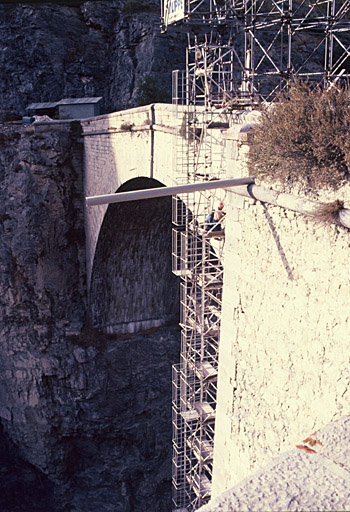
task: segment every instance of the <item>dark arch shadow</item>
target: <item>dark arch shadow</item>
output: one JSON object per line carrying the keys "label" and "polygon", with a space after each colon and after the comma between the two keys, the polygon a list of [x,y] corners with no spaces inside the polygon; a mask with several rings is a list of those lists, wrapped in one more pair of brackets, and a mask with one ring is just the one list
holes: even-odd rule
{"label": "dark arch shadow", "polygon": [[[100,232],[94,259],[89,300],[91,321],[92,325],[110,334],[133,333],[177,322],[179,315],[178,280],[171,272],[171,196],[123,203],[111,204],[108,208]],[[165,185],[156,180],[148,178],[135,178],[123,184],[116,192],[160,187]]]}

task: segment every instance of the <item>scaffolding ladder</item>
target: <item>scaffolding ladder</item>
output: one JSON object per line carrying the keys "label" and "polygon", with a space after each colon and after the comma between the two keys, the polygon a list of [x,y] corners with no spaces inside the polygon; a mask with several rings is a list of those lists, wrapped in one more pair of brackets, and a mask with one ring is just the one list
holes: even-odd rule
{"label": "scaffolding ladder", "polygon": [[[181,278],[180,295],[181,354],[179,364],[173,367],[173,512],[194,511],[209,501],[211,495],[217,390],[218,363],[224,266],[225,216],[219,213],[218,204],[225,201],[225,189],[205,191],[173,196],[173,245],[172,254],[173,272]],[[173,103],[178,106],[178,130],[176,140],[176,179],[178,184],[201,182],[226,178],[225,154],[225,143],[221,133],[240,120],[240,114],[232,109],[232,99],[237,96],[237,84],[232,80],[233,60],[233,47],[222,40],[218,30],[199,37],[189,37],[185,77],[178,70],[173,73]],[[208,214],[215,210],[215,220],[207,221]]]}
{"label": "scaffolding ladder", "polygon": [[[225,197],[225,190],[213,190],[173,196],[173,272],[180,277],[180,308],[181,348],[180,363],[173,366],[173,512],[195,511],[210,500],[213,460],[219,345],[224,264],[225,216],[211,224],[206,221],[208,215]],[[226,177],[223,162],[223,142],[221,131],[228,127],[227,115],[204,107],[191,105],[187,110],[180,112],[184,122],[180,123],[183,131],[177,150],[179,166],[178,181],[190,183]]]}
{"label": "scaffolding ladder", "polygon": [[174,272],[181,277],[180,293],[181,307],[180,325],[182,330],[180,364],[173,366],[173,510],[193,511],[208,502],[211,494],[211,486],[215,425],[218,363],[223,274],[222,253],[224,242],[224,230],[217,231],[214,237],[200,226],[186,231],[173,230],[180,250],[179,256],[172,254],[176,262]]}

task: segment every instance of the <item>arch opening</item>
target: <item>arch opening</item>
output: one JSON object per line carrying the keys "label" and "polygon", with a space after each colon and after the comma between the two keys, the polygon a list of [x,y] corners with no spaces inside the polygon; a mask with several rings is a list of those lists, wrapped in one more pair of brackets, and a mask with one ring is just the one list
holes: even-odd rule
{"label": "arch opening", "polygon": [[[179,316],[179,291],[178,280],[171,272],[171,229],[172,225],[171,196],[109,205],[101,227],[95,253],[92,272],[89,301],[90,305],[90,319],[93,326],[109,334],[134,333],[178,322]],[[116,193],[165,186],[157,180],[148,178],[134,178],[120,186]]]}

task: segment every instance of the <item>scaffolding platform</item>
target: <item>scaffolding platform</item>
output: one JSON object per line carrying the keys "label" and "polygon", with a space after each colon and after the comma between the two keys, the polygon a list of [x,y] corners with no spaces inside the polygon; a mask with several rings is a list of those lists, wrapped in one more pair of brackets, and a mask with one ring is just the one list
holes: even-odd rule
{"label": "scaffolding platform", "polygon": [[192,271],[188,269],[182,269],[178,270],[173,270],[174,275],[175,275],[182,278],[186,277],[190,278],[192,275]]}
{"label": "scaffolding platform", "polygon": [[223,283],[222,279],[211,275],[207,275],[203,276],[199,276],[198,279],[198,285],[207,289],[221,289],[223,285]]}
{"label": "scaffolding platform", "polygon": [[203,498],[210,495],[211,491],[211,483],[208,477],[204,474],[198,475],[199,474],[194,474],[193,476],[189,475],[186,477],[189,484],[191,484],[192,488],[192,489],[197,496]]}
{"label": "scaffolding platform", "polygon": [[225,237],[225,230],[216,230],[218,231],[212,230],[207,230],[203,228],[198,228],[198,233],[204,237],[206,238],[210,238],[215,237],[213,238],[221,239]]}
{"label": "scaffolding platform", "polygon": [[191,409],[190,410],[182,411],[180,413],[183,419],[187,422],[198,421],[199,417],[199,414],[197,410]]}
{"label": "scaffolding platform", "polygon": [[195,405],[195,408],[203,419],[205,421],[213,419],[215,419],[215,410],[208,402],[204,402],[200,403],[200,402]]}
{"label": "scaffolding platform", "polygon": [[181,412],[181,417],[187,422],[191,422],[201,420],[206,421],[215,419],[215,409],[208,403],[210,402],[196,402],[194,408],[190,408]]}
{"label": "scaffolding platform", "polygon": [[218,336],[220,331],[219,326],[213,325],[215,326],[212,326],[207,322],[206,321],[202,324],[195,320],[191,318],[187,320],[187,327],[194,330],[199,334],[203,334],[211,337],[215,337]]}
{"label": "scaffolding platform", "polygon": [[213,456],[213,446],[211,442],[207,440],[201,440],[196,437],[193,439],[188,439],[187,442],[188,446],[190,447],[198,461],[202,461],[207,463],[212,460]]}
{"label": "scaffolding platform", "polygon": [[199,362],[195,363],[196,371],[197,369],[197,374],[199,374],[206,380],[215,379],[217,376],[217,369],[208,361],[202,361],[204,362]]}

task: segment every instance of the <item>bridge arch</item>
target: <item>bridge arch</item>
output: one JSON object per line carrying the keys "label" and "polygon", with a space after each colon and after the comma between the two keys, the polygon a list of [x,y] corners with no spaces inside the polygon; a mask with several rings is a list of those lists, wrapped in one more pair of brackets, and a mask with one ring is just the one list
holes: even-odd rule
{"label": "bridge arch", "polygon": [[[89,299],[92,325],[110,334],[133,333],[174,322],[178,322],[178,279],[171,273],[171,197],[162,198],[150,199],[109,205],[99,233],[92,268]],[[122,192],[164,186],[160,181],[151,178],[139,177],[130,180],[120,186],[116,192]]]}
{"label": "bridge arch", "polygon": [[[134,178],[143,177],[153,178],[168,186],[176,185],[175,161],[176,157],[176,126],[179,115],[179,107],[175,105],[154,104],[82,120],[81,122],[84,145],[84,192],[86,197],[91,196],[114,193],[124,183]],[[95,251],[100,230],[107,209],[106,205],[86,207],[84,214],[85,220],[87,284],[89,289]]]}

